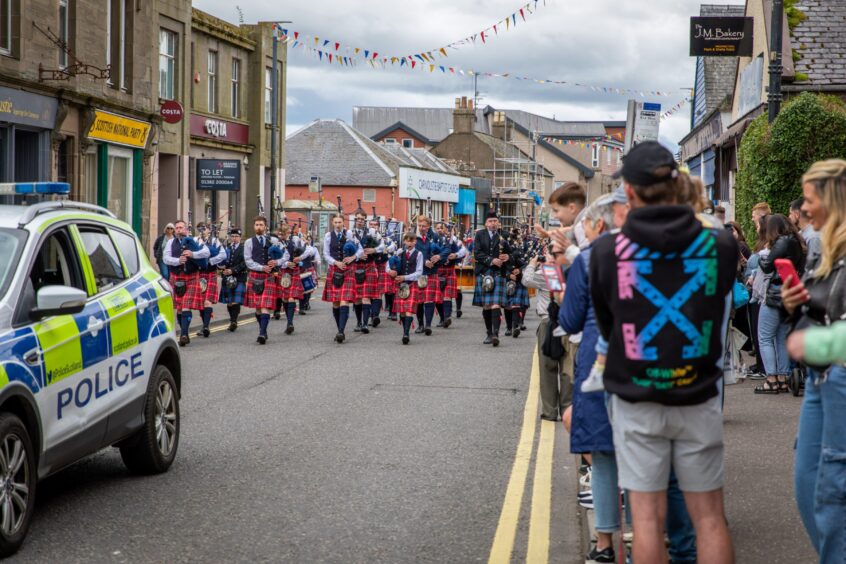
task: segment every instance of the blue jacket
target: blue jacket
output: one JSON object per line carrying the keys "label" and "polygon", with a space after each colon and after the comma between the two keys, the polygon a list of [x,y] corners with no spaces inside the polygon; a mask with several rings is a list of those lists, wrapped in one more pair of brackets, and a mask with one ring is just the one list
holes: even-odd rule
{"label": "blue jacket", "polygon": [[[446,258],[448,253],[444,254],[442,248],[438,245],[434,231],[430,229],[426,236],[425,244],[419,235],[415,247],[418,252],[422,253],[424,260],[424,274],[428,276],[437,274],[441,265]],[[425,266],[425,262],[435,255],[441,255],[441,260],[430,268]]]}
{"label": "blue jacket", "polygon": [[570,442],[571,453],[614,452],[612,429],[607,414],[604,392],[581,393],[581,384],[587,378],[596,359],[596,345],[599,333],[591,300],[589,280],[589,262],[591,249],[587,248],[577,257],[569,270],[564,300],[559,312],[559,323],[565,332],[572,335],[582,332],[582,338],[574,364],[574,380]]}

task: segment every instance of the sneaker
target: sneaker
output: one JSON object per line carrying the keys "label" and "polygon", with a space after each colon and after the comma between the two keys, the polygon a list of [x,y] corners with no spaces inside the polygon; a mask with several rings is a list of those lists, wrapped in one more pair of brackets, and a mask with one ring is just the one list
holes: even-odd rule
{"label": "sneaker", "polygon": [[414,330],[415,334],[423,334],[424,332],[424,328],[423,326],[419,326]]}
{"label": "sneaker", "polygon": [[588,378],[584,380],[581,386],[581,392],[586,393],[595,392],[604,390],[604,383],[603,376],[605,367],[602,364],[594,363],[589,374]]}
{"label": "sneaker", "polygon": [[633,543],[633,532],[629,531],[624,533],[623,532],[622,538],[624,543],[630,545]]}
{"label": "sneaker", "polygon": [[593,500],[592,495],[589,497],[581,497],[577,500],[580,506],[586,509],[594,509],[594,504]]}
{"label": "sneaker", "polygon": [[521,329],[519,328],[515,328],[512,333],[513,338],[517,338],[519,337],[521,333]]}
{"label": "sneaker", "polygon": [[451,326],[452,320],[451,318],[448,318],[444,320],[443,324],[443,328],[448,328]]}
{"label": "sneaker", "polygon": [[615,563],[615,551],[610,547],[598,552],[595,546],[586,557],[585,564],[602,563]]}
{"label": "sneaker", "polygon": [[488,334],[483,342],[483,344],[492,344],[492,336],[489,334]]}
{"label": "sneaker", "polygon": [[766,379],[766,375],[761,373],[750,373],[746,375],[746,379],[747,378],[751,380],[764,380]]}
{"label": "sneaker", "polygon": [[527,329],[527,327],[526,326],[521,324],[520,329],[522,331],[526,331]]}
{"label": "sneaker", "polygon": [[591,467],[588,467],[585,474],[579,478],[579,482],[582,487],[590,487],[591,483],[591,479],[592,471]]}
{"label": "sneaker", "polygon": [[183,347],[190,343],[190,338],[186,335],[181,335],[179,339],[179,346]]}
{"label": "sneaker", "polygon": [[587,498],[591,498],[592,496],[592,490],[590,489],[585,489],[587,490],[582,490],[578,492],[577,497],[580,499]]}
{"label": "sneaker", "polygon": [[504,336],[508,337],[512,336],[512,331],[511,329],[507,329],[505,333],[504,332]]}

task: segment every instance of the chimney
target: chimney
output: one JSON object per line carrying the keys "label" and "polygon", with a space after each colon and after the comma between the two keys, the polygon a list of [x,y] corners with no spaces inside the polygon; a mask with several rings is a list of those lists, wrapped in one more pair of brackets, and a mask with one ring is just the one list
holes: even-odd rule
{"label": "chimney", "polygon": [[493,118],[491,124],[491,135],[496,138],[507,141],[506,134],[506,116],[504,111],[495,111],[493,114]]}
{"label": "chimney", "polygon": [[475,129],[475,112],[472,100],[468,101],[467,96],[455,99],[455,107],[453,115],[453,133],[471,134]]}

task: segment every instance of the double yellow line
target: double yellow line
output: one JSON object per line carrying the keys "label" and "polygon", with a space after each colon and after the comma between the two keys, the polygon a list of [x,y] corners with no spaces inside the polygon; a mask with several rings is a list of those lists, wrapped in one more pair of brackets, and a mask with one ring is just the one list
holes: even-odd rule
{"label": "double yellow line", "polygon": [[[527,398],[524,408],[522,428],[515,458],[496,532],[489,556],[489,564],[507,564],[511,562],[525,487],[534,448],[534,442],[538,419],[539,381],[539,357],[535,348]],[[544,420],[541,425],[534,471],[526,562],[533,563],[547,563],[549,557],[553,450],[556,423]]]}

